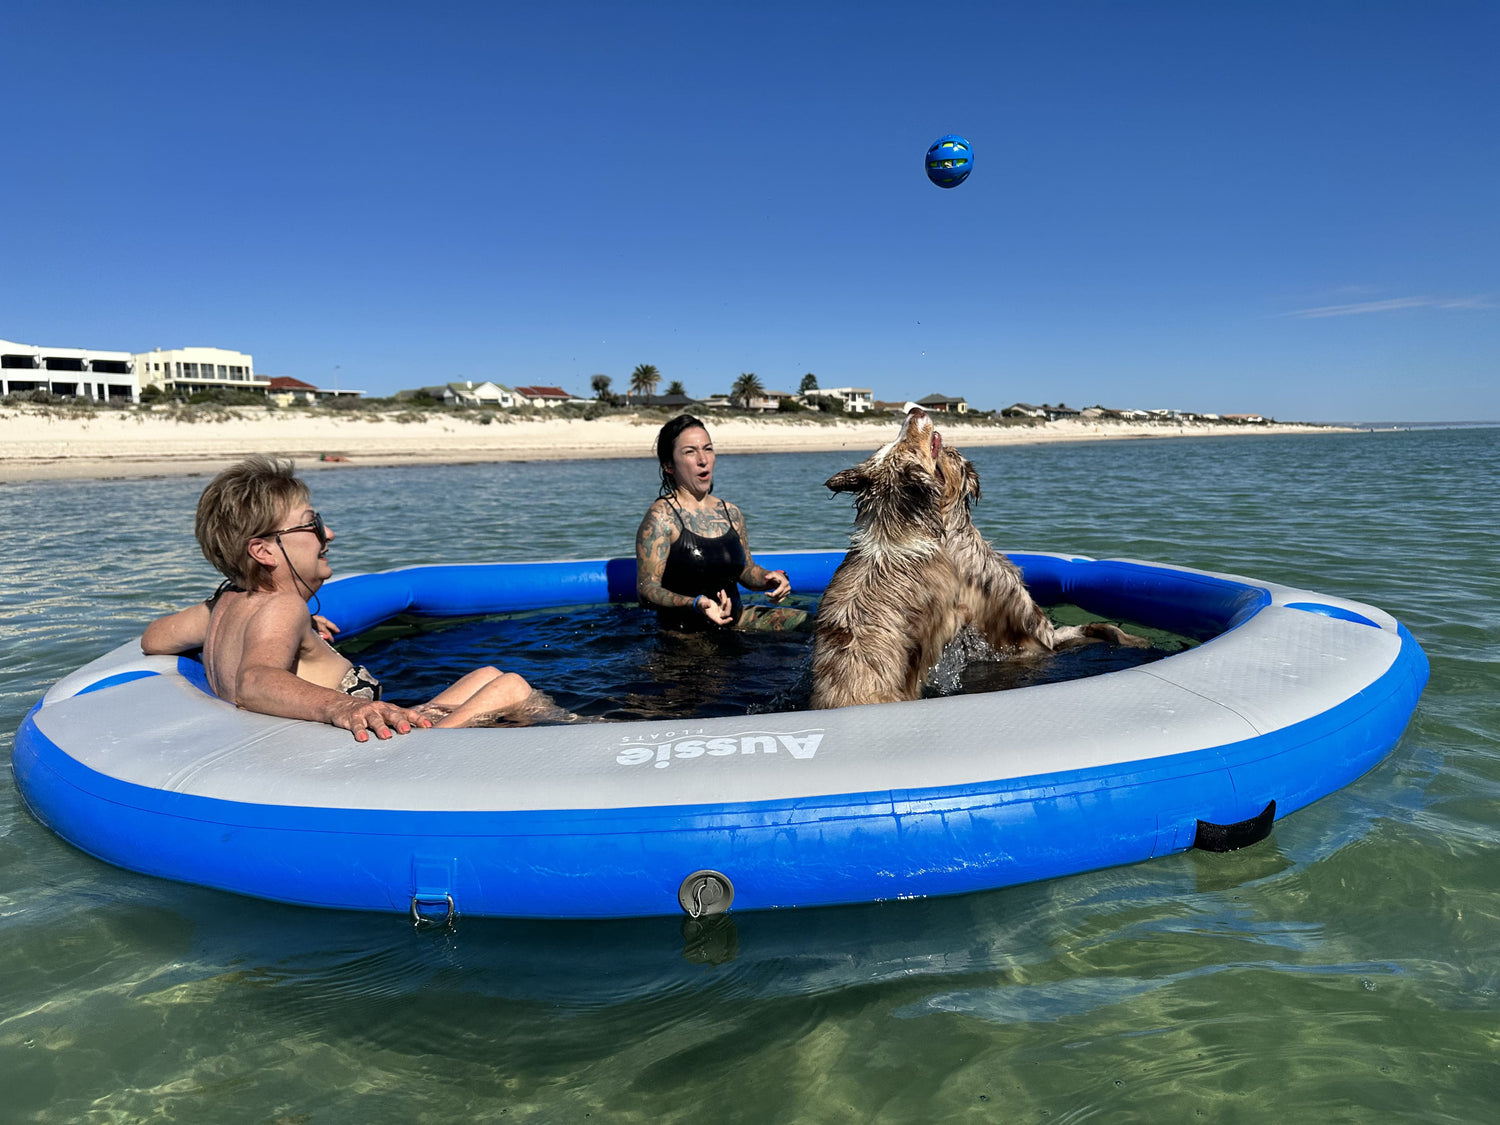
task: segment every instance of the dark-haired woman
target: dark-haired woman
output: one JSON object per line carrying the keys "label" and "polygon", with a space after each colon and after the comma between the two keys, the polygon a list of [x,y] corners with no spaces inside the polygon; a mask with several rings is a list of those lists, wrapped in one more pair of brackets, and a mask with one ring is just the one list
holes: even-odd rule
{"label": "dark-haired woman", "polygon": [[766,592],[773,601],[782,601],[792,590],[786,574],[781,570],[767,571],[752,560],[743,516],[737,506],[713,495],[715,456],[713,444],[703,423],[690,415],[680,415],[662,426],[655,445],[661,473],[660,493],[643,518],[637,533],[638,594],[642,603],[656,608],[662,625],[682,632],[728,628],[785,630],[806,622],[807,613],[786,607],[741,606],[738,586]]}

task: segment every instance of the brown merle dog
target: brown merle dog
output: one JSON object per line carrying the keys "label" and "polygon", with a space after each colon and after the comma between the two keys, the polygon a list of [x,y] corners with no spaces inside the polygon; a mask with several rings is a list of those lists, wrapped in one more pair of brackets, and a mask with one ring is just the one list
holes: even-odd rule
{"label": "brown merle dog", "polygon": [[855,493],[855,524],[850,549],[824,591],[817,619],[812,665],[813,709],[919,698],[923,677],[962,628],[970,625],[997,651],[1022,654],[1046,652],[1099,638],[1139,647],[1149,643],[1104,623],[1061,627],[1053,625],[1025,588],[1019,569],[985,540],[972,523],[969,504],[980,497],[979,476],[967,459],[945,446],[927,413],[916,407],[908,413],[897,438],[860,465],[834,475],[825,483],[832,491]]}

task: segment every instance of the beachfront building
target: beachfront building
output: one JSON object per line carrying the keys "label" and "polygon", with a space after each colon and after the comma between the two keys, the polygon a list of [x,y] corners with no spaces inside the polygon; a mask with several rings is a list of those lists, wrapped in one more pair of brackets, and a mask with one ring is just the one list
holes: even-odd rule
{"label": "beachfront building", "polygon": [[[713,404],[708,400],[696,399],[684,394],[675,394],[657,395],[633,395],[630,399],[631,405],[657,408],[682,412],[695,408]],[[719,405],[729,405],[726,397]]]}
{"label": "beachfront building", "polygon": [[587,400],[576,399],[557,386],[516,386],[515,393],[520,400],[534,407],[553,407],[572,402],[582,402]]}
{"label": "beachfront building", "polygon": [[1022,402],[1018,402],[1001,409],[1001,416],[1007,418],[1017,418],[1021,417],[1042,420],[1047,420],[1048,412],[1046,408]]}
{"label": "beachfront building", "polygon": [[921,407],[929,413],[968,413],[969,407],[964,397],[954,397],[937,394],[931,394],[917,401],[917,405]]}
{"label": "beachfront building", "polygon": [[253,374],[253,358],[246,353],[211,347],[187,347],[176,349],[155,349],[131,357],[140,387],[155,386],[168,393],[178,395],[190,395],[213,390],[240,390],[266,393],[270,381]]}
{"label": "beachfront building", "polygon": [[[522,401],[512,388],[486,380],[477,383],[466,379],[463,383],[451,382],[438,389],[438,396],[448,405],[471,406],[489,406],[507,409],[520,405]],[[430,395],[432,389],[424,388]]]}
{"label": "beachfront building", "polygon": [[316,387],[301,380],[285,376],[274,376],[267,379],[267,396],[279,405],[284,407],[296,402],[311,404],[317,400],[318,391]]}
{"label": "beachfront building", "polygon": [[100,401],[139,402],[140,388],[129,352],[93,349],[45,347],[0,340],[0,396],[40,391],[63,397],[85,398]]}
{"label": "beachfront building", "polygon": [[780,410],[781,404],[784,400],[799,400],[800,396],[792,392],[776,390],[764,390],[759,394],[751,397],[744,405],[744,409],[766,412],[775,412]]}
{"label": "beachfront building", "polygon": [[268,398],[284,407],[294,403],[313,404],[320,400],[339,398],[362,398],[363,391],[337,388],[333,389],[320,388],[301,380],[286,376],[266,376]]}
{"label": "beachfront building", "polygon": [[806,397],[818,396],[843,400],[845,413],[868,413],[873,407],[873,391],[868,388],[846,387],[835,387],[833,388],[821,388],[807,392]]}
{"label": "beachfront building", "polygon": [[509,409],[521,404],[521,400],[513,389],[490,381],[476,383],[472,380],[463,381],[399,391],[394,397],[399,401],[405,401],[419,396],[443,402],[445,405],[473,407],[486,406]]}

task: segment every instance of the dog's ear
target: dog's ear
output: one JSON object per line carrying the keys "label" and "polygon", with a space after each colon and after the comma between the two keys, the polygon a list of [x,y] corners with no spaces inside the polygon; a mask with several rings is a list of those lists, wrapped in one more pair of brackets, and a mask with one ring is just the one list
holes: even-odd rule
{"label": "dog's ear", "polygon": [[972,501],[977,501],[981,498],[980,479],[978,474],[971,461],[965,458],[963,462],[963,477],[967,493]]}
{"label": "dog's ear", "polygon": [[834,492],[858,492],[864,489],[868,483],[868,477],[857,467],[844,470],[831,477],[825,482],[825,487]]}

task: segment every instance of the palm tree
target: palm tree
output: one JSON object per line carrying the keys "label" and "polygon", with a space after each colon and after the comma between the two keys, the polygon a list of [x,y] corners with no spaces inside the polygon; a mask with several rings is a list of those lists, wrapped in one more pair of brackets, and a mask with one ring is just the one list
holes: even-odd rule
{"label": "palm tree", "polygon": [[741,406],[748,409],[752,399],[760,397],[764,392],[764,388],[756,374],[752,373],[741,373],[732,386],[731,397],[734,401],[738,401]]}
{"label": "palm tree", "polygon": [[660,380],[660,373],[654,365],[646,364],[640,364],[634,369],[631,375],[630,390],[633,395],[638,394],[653,395]]}
{"label": "palm tree", "polygon": [[589,381],[596,399],[607,400],[613,397],[610,391],[611,377],[604,374],[594,374]]}
{"label": "palm tree", "polygon": [[685,387],[681,381],[673,380],[667,387],[664,393],[667,395],[678,395],[686,397]]}

